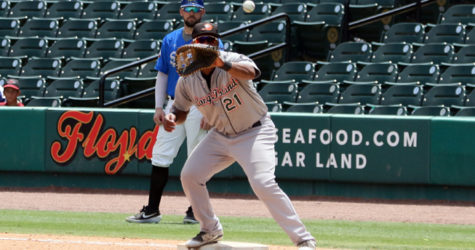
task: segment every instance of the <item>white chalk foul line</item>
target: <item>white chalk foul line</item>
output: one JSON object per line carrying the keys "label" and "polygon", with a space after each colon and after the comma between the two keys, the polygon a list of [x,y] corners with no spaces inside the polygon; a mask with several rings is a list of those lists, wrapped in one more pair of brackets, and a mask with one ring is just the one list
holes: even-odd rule
{"label": "white chalk foul line", "polygon": [[93,241],[71,240],[65,240],[43,239],[35,239],[27,238],[5,237],[0,237],[0,240],[5,240],[26,241],[32,241],[50,243],[62,244],[66,243],[71,244],[79,244],[100,245],[108,245],[125,246],[146,247],[159,247],[176,248],[176,245],[168,244],[146,243],[130,243],[99,241]]}

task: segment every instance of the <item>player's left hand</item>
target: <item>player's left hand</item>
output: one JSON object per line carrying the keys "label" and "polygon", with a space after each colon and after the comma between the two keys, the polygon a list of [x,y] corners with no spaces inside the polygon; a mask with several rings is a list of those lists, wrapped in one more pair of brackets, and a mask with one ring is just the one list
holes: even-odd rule
{"label": "player's left hand", "polygon": [[211,129],[211,126],[208,122],[205,117],[202,117],[200,124],[200,128],[204,130],[208,130]]}
{"label": "player's left hand", "polygon": [[170,114],[165,115],[163,122],[163,126],[164,128],[167,132],[171,132],[175,129],[176,123],[176,118],[175,114],[172,113],[168,113]]}

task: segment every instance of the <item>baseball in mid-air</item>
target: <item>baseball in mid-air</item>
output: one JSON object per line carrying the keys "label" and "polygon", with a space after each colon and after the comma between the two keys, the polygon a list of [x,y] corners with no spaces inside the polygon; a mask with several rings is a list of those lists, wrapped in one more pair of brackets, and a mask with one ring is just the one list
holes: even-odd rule
{"label": "baseball in mid-air", "polygon": [[245,0],[243,3],[243,8],[244,12],[249,13],[253,12],[255,8],[255,3],[253,1],[249,0]]}

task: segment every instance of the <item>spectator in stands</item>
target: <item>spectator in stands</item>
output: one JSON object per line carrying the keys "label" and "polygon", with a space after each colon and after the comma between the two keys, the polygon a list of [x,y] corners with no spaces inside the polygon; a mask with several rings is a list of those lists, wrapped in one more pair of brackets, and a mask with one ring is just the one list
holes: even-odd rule
{"label": "spectator in stands", "polygon": [[5,102],[5,98],[3,92],[4,91],[3,86],[0,85],[0,103],[1,103]]}
{"label": "spectator in stands", "polygon": [[[176,49],[184,45],[192,43],[192,33],[194,25],[200,22],[202,17],[205,13],[203,0],[182,0],[180,9],[180,13],[184,22],[184,27],[173,31],[165,36],[163,40],[160,52],[160,56],[155,67],[158,71],[155,90],[155,113],[153,118],[155,123],[160,126],[156,142],[153,149],[153,155],[151,160],[152,168],[149,193],[148,204],[141,209],[140,212],[127,218],[126,221],[133,223],[159,223],[162,217],[159,210],[162,194],[169,177],[169,167],[172,163],[186,137],[188,155],[206,134],[209,126],[197,109],[193,107],[188,115],[191,118],[171,133],[166,132],[163,128],[162,122],[164,121],[165,111],[171,108],[174,101],[175,89],[179,76],[176,71],[174,64]],[[194,216],[191,205],[186,212],[183,222],[186,224],[193,224],[198,223]],[[221,40],[219,48],[223,47]]]}
{"label": "spectator in stands", "polygon": [[19,87],[18,80],[14,79],[8,79],[3,87],[3,92],[5,96],[5,101],[0,103],[0,106],[18,106],[23,107],[24,105],[19,101],[18,100],[18,96],[19,96],[21,92]]}

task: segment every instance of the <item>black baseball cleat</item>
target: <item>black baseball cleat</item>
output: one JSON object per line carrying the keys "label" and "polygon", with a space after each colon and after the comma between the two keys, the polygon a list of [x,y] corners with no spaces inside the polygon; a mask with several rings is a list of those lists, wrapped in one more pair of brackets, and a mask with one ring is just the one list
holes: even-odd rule
{"label": "black baseball cleat", "polygon": [[127,222],[134,223],[158,223],[161,221],[162,217],[159,212],[160,211],[151,211],[151,209],[147,206],[143,206],[143,207],[140,211],[140,212],[127,218],[126,219]]}
{"label": "black baseball cleat", "polygon": [[186,224],[195,224],[200,223],[195,219],[193,211],[191,205],[186,212],[186,214],[183,220],[183,223]]}
{"label": "black baseball cleat", "polygon": [[185,243],[185,246],[190,249],[193,249],[198,248],[205,245],[216,243],[223,238],[223,231],[219,230],[214,232],[209,233],[201,231],[193,238]]}

